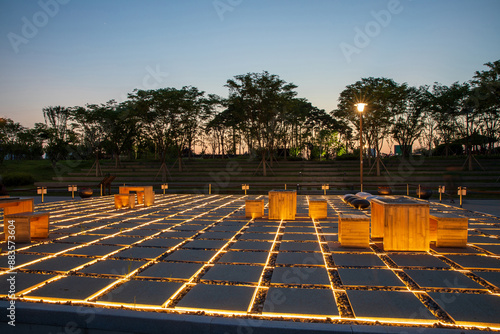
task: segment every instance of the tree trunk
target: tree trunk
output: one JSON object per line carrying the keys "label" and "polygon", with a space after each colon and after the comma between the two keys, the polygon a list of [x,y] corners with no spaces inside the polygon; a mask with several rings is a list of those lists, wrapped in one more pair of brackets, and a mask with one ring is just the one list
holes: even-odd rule
{"label": "tree trunk", "polygon": [[263,173],[263,176],[267,176],[266,167],[265,155],[265,151],[263,151],[262,156]]}

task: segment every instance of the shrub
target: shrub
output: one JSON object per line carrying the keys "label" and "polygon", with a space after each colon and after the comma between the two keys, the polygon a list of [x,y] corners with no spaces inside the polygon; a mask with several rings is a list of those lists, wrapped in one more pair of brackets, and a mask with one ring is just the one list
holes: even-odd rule
{"label": "shrub", "polygon": [[31,174],[27,173],[14,173],[3,176],[2,183],[6,186],[16,186],[29,185],[34,183],[35,181],[34,177]]}

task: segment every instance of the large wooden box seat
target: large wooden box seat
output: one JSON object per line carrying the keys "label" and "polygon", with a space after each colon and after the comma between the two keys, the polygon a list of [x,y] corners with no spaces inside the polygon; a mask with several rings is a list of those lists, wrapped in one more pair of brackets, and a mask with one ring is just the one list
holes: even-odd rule
{"label": "large wooden box seat", "polygon": [[340,243],[342,247],[363,248],[369,248],[370,228],[370,219],[367,215],[339,214],[339,234],[338,238]]}
{"label": "large wooden box seat", "polygon": [[309,200],[309,217],[314,220],[315,219],[326,219],[327,217],[327,201],[325,200]]}
{"label": "large wooden box seat", "polygon": [[251,219],[259,218],[264,216],[264,200],[262,199],[260,200],[245,200],[245,217],[248,218],[253,218]]}
{"label": "large wooden box seat", "polygon": [[119,189],[119,194],[127,194],[131,192],[136,192],[137,194],[137,200],[138,204],[140,204],[144,203],[145,206],[150,206],[154,204],[154,194],[153,187],[151,186],[120,186]]}
{"label": "large wooden box seat", "polygon": [[430,247],[429,216],[429,204],[421,201],[414,201],[406,198],[386,199],[383,198],[371,199],[372,212],[371,210],[372,234],[372,238],[383,237],[384,250],[389,251],[429,251]]}
{"label": "large wooden box seat", "polygon": [[133,194],[116,194],[114,195],[114,199],[115,209],[119,209],[123,207],[128,207],[132,209],[135,207],[135,195]]}
{"label": "large wooden box seat", "polygon": [[290,220],[295,220],[296,213],[297,199],[297,195],[296,190],[273,190],[269,192],[269,219]]}
{"label": "large wooden box seat", "polygon": [[467,246],[468,226],[468,218],[446,213],[433,213],[429,215],[430,231],[430,240],[436,242],[436,247],[458,247],[463,248]]}
{"label": "large wooden box seat", "polygon": [[[4,221],[4,229],[6,240],[9,240],[9,235],[14,235],[16,239],[10,241],[21,242],[31,242],[31,238],[38,239],[48,238],[49,232],[49,213],[41,212],[23,212],[19,213],[6,215]],[[9,232],[13,229],[13,233]]]}

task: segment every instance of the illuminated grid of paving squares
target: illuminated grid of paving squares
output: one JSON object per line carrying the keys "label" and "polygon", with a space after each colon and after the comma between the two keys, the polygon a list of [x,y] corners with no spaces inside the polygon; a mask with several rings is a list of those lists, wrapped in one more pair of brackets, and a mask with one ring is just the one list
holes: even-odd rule
{"label": "illuminated grid of paving squares", "polygon": [[[133,309],[136,305],[159,310],[184,310],[247,314],[266,316],[337,318],[354,321],[409,322],[487,325],[499,328],[500,274],[500,219],[431,203],[431,209],[451,212],[470,218],[468,248],[431,248],[430,252],[383,252],[379,239],[363,249],[343,248],[338,242],[338,213],[359,213],[343,203],[338,196],[298,196],[296,221],[269,220],[265,217],[254,220],[244,219],[245,195],[157,195],[154,207],[137,206],[134,210],[115,210],[111,196],[79,201],[41,204],[35,210],[51,212],[50,238],[32,243],[17,245],[16,266],[18,292],[25,291],[19,298],[25,301],[71,300]],[[308,199],[327,199],[330,217],[317,221],[308,218]],[[5,243],[0,243],[0,278],[7,278],[10,272]],[[0,298],[6,298],[7,280],[0,282]],[[369,215],[369,210],[360,213]]]}

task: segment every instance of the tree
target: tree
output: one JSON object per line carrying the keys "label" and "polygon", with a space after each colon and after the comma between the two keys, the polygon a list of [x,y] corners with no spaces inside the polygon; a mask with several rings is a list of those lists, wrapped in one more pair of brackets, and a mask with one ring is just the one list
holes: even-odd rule
{"label": "tree", "polygon": [[244,117],[244,126],[249,136],[249,148],[256,146],[260,152],[261,156],[261,164],[263,167],[263,175],[267,176],[266,167],[266,156],[271,155],[276,147],[278,136],[278,129],[283,118],[284,111],[286,110],[286,103],[297,94],[294,90],[297,86],[292,83],[287,83],[276,75],[270,74],[266,71],[259,73],[248,73],[244,75],[238,75],[231,79],[227,80],[226,86],[229,90],[229,103],[234,104],[235,108],[241,110]]}
{"label": "tree", "polygon": [[53,167],[55,167],[57,162],[58,161],[66,158],[69,152],[71,151],[69,145],[76,140],[75,134],[69,126],[69,122],[71,114],[71,110],[68,108],[59,106],[53,107],[49,107],[43,108],[43,113],[46,125],[47,125],[47,131],[46,135],[48,140],[48,143],[45,150],[52,162]]}
{"label": "tree", "polygon": [[476,110],[479,117],[480,130],[481,134],[491,139],[488,144],[488,149],[491,154],[493,152],[494,144],[500,140],[500,60],[496,61],[483,64],[489,68],[488,70],[478,71],[477,70],[471,82],[472,90],[470,98],[470,106]]}
{"label": "tree", "polygon": [[355,109],[355,104],[360,103],[367,103],[363,116],[363,135],[366,139],[369,148],[368,153],[369,162],[371,165],[371,156],[370,151],[373,146],[376,152],[377,175],[380,175],[380,152],[383,142],[389,131],[392,118],[401,107],[401,87],[391,79],[369,77],[371,78],[364,78],[351,85],[349,85],[341,92],[337,109],[333,113],[333,117],[338,119],[347,121],[359,132],[360,115]]}
{"label": "tree", "polygon": [[452,142],[460,138],[460,128],[464,128],[463,127],[459,120],[465,108],[467,108],[467,102],[469,94],[469,88],[468,84],[461,84],[457,82],[450,86],[446,86],[436,83],[433,87],[429,106],[433,118],[436,123],[436,129],[441,141],[445,146],[445,153],[447,157],[449,154],[449,147]]}
{"label": "tree", "polygon": [[95,177],[102,176],[102,173],[100,167],[99,159],[102,149],[102,145],[106,135],[103,128],[102,121],[102,106],[94,104],[89,104],[85,107],[75,107],[72,111],[72,117],[76,122],[77,127],[81,132],[83,146],[86,148],[88,153],[94,156],[95,160],[94,164],[92,168],[95,168]]}
{"label": "tree", "polygon": [[420,137],[425,125],[423,117],[429,105],[429,96],[428,87],[423,86],[419,88],[409,87],[405,84],[401,86],[401,107],[397,109],[392,122],[391,133],[396,142],[401,146],[403,157],[410,157],[413,143]]}
{"label": "tree", "polygon": [[9,156],[12,161],[15,157],[16,147],[18,143],[18,136],[20,132],[26,129],[19,123],[14,122],[11,118],[0,118],[0,164],[6,156]]}

